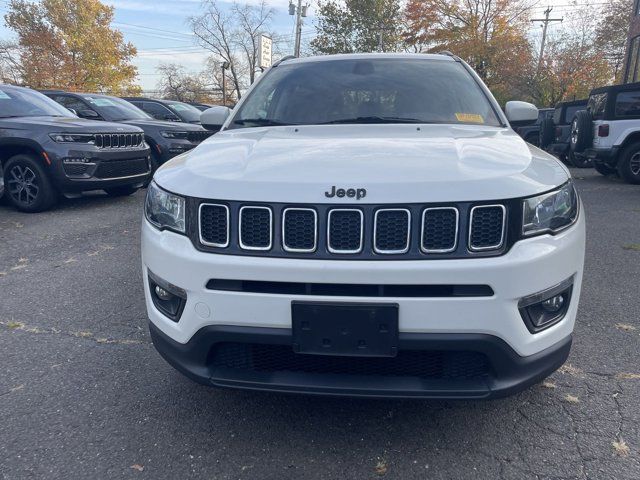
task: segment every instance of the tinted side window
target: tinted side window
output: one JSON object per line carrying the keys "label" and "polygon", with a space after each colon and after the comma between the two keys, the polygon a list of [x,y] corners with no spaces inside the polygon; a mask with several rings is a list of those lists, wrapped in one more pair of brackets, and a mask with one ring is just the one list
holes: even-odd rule
{"label": "tinted side window", "polygon": [[553,120],[554,124],[558,125],[561,124],[562,118],[561,119],[562,112],[562,108],[556,108],[553,113]]}
{"label": "tinted side window", "polygon": [[62,95],[58,95],[53,97],[53,101],[54,100],[68,109],[72,109],[78,112],[81,110],[86,110],[91,108],[87,104],[80,100],[73,97]]}
{"label": "tinted side window", "polygon": [[571,123],[577,111],[586,109],[586,106],[582,105],[576,105],[574,106],[568,106],[566,109],[565,118],[565,122],[563,123],[567,124]]}
{"label": "tinted side window", "polygon": [[640,116],[640,91],[633,91],[629,92],[621,92],[616,96],[615,111],[615,115],[622,117]]}
{"label": "tinted side window", "polygon": [[157,119],[164,120],[169,115],[173,116],[174,114],[167,108],[160,104],[155,103],[151,102],[144,102],[142,109],[147,113],[153,117]]}
{"label": "tinted side window", "polygon": [[588,102],[588,107],[594,119],[600,119],[604,118],[605,108],[607,100],[607,93],[599,93],[590,95]]}

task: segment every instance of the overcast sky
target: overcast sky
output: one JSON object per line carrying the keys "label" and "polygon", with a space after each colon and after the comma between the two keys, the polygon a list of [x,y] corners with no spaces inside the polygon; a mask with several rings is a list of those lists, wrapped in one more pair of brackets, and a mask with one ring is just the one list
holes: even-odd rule
{"label": "overcast sky", "polygon": [[[140,84],[146,90],[154,90],[157,80],[156,67],[163,62],[175,62],[183,65],[190,71],[195,72],[201,70],[206,54],[202,49],[194,44],[194,37],[189,33],[188,18],[199,13],[201,8],[201,0],[101,0],[105,3],[115,7],[115,22],[113,26],[122,31],[126,40],[132,42],[138,49],[138,56],[134,63],[138,66]],[[276,11],[272,30],[292,43],[294,30],[294,17],[288,15],[288,0],[271,0],[270,4]],[[533,13],[535,17],[542,16],[547,5],[553,6],[552,17],[564,17],[577,7],[569,0],[551,0],[538,2],[534,1]],[[314,35],[313,16],[305,19],[303,34],[307,40]],[[8,39],[13,35],[0,20],[0,39]],[[0,16],[5,14],[8,0],[0,0]],[[598,8],[605,0],[588,1],[589,8]],[[532,34],[536,35],[540,30],[539,25],[532,25]],[[563,26],[558,24],[551,27],[550,33]],[[585,8],[586,0],[580,0],[581,8]],[[218,2],[229,7],[232,3]],[[313,15],[313,3],[309,13]],[[250,4],[259,0],[249,0]]]}

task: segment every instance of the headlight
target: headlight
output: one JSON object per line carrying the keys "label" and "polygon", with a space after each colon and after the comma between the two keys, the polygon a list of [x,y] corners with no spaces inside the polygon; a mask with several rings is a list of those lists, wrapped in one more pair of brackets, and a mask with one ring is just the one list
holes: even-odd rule
{"label": "headlight", "polygon": [[145,216],[149,222],[160,229],[170,229],[181,233],[185,233],[185,200],[181,197],[165,191],[158,187],[155,182],[151,182],[148,187],[145,205]]}
{"label": "headlight", "polygon": [[534,197],[523,200],[523,223],[522,232],[524,236],[529,236],[549,232],[557,232],[567,227],[575,222],[578,216],[578,196],[571,181],[569,181],[558,190]]}
{"label": "headlight", "polygon": [[79,134],[57,133],[53,133],[49,135],[51,139],[57,143],[76,143],[91,144],[95,144],[95,138],[93,134]]}
{"label": "headlight", "polygon": [[160,133],[164,138],[175,139],[187,139],[188,137],[188,132],[186,131],[177,131],[170,130],[166,131],[161,131]]}

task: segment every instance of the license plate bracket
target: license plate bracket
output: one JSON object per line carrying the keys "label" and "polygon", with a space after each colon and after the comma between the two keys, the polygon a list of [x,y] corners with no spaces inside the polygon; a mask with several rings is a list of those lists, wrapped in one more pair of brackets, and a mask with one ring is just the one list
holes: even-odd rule
{"label": "license plate bracket", "polygon": [[399,338],[398,329],[398,304],[319,302],[293,301],[292,306],[292,337],[293,349],[296,353],[322,355],[380,357],[393,357],[397,355]]}

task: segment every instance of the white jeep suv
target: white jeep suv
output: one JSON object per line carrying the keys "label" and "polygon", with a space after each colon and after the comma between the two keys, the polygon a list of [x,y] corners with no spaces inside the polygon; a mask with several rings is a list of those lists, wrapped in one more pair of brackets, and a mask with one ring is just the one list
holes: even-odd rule
{"label": "white jeep suv", "polygon": [[160,354],[179,371],[205,385],[285,392],[386,397],[484,398],[508,395],[539,381],[563,364],[569,354],[583,271],[585,225],[581,205],[566,168],[556,159],[523,141],[508,124],[535,119],[538,111],[530,104],[510,101],[504,114],[480,78],[462,61],[453,55],[365,54],[286,59],[269,68],[231,113],[220,106],[203,113],[202,123],[222,130],[195,149],[168,162],[157,171],[148,191],[142,228],[142,263],[151,337]]}

